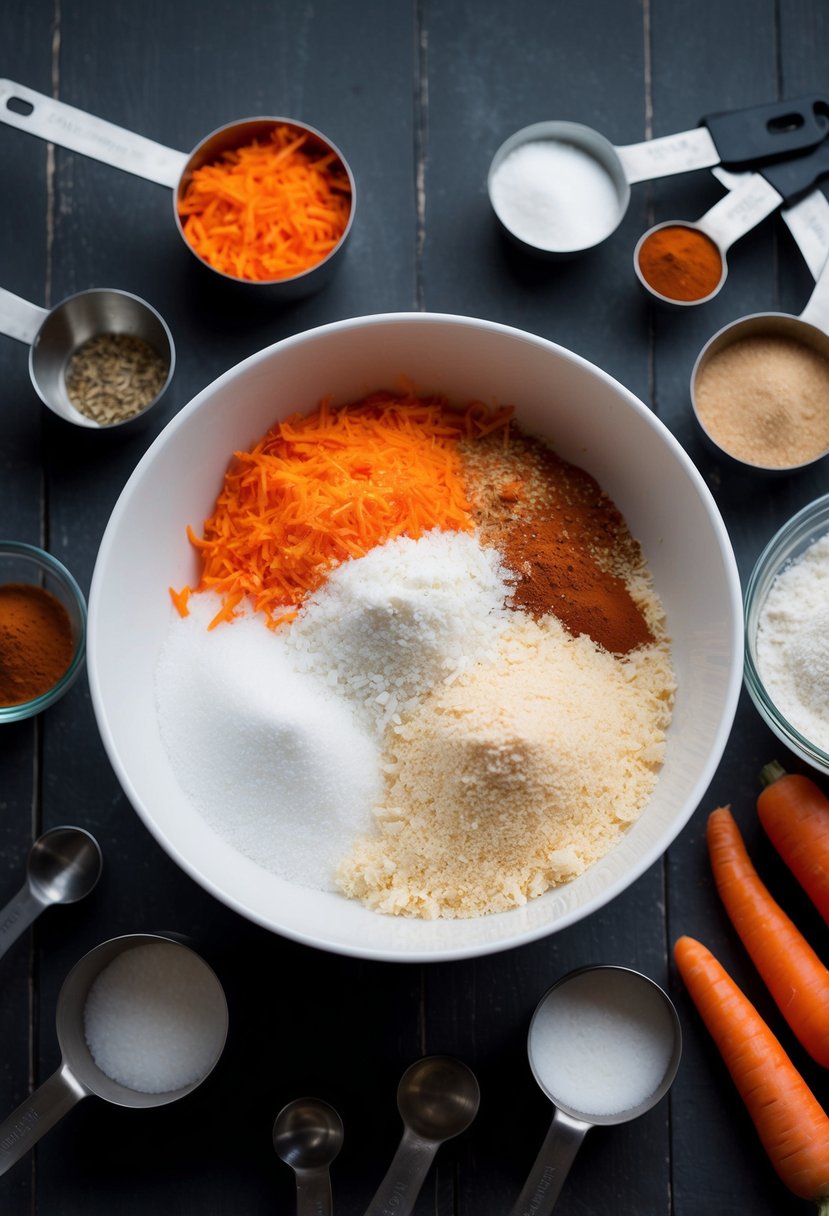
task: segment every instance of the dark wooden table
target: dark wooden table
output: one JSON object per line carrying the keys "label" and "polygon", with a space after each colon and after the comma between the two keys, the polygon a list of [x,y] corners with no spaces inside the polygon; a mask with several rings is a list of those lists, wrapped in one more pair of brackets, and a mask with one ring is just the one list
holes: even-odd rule
{"label": "dark wooden table", "polygon": [[[696,460],[723,513],[744,579],[767,539],[792,512],[828,488],[826,460],[804,473],[761,483],[728,470],[703,449],[693,426],[687,385],[695,353],[720,324],[757,309],[801,311],[812,282],[780,220],[769,220],[734,248],[728,285],[712,304],[677,314],[657,311],[637,291],[630,260],[636,237],[655,219],[699,216],[723,191],[705,171],[635,188],[627,217],[612,238],[588,257],[541,268],[506,247],[486,202],[485,178],[493,151],[514,129],[551,116],[583,121],[620,143],[686,129],[707,112],[829,89],[829,20],[824,0],[581,0],[314,1],[4,0],[0,7],[0,73],[180,150],[230,119],[261,113],[294,115],[324,130],[346,152],[360,187],[360,209],[344,269],[323,293],[290,307],[241,307],[206,286],[174,229],[170,191],[0,126],[0,285],[43,305],[90,286],[117,286],[148,298],[169,321],[179,350],[175,380],[149,430],[135,437],[74,432],[40,405],[29,382],[25,347],[0,339],[0,533],[44,546],[64,561],[87,591],[100,538],[125,479],[156,432],[204,385],[248,354],[289,334],[354,314],[423,309],[476,315],[528,329],[571,348],[608,371],[652,406]],[[441,1151],[416,1208],[419,1215],[500,1216],[511,1208],[551,1116],[525,1061],[530,1012],[550,983],[575,965],[606,962],[637,967],[670,989],[679,1009],[685,1036],[684,1058],[670,1098],[633,1125],[590,1133],[566,1186],[557,1211],[660,1214],[807,1212],[779,1183],[670,963],[670,947],[682,931],[706,940],[766,1015],[821,1100],[829,1098],[826,1078],[793,1042],[724,918],[709,876],[703,833],[707,810],[730,801],[763,877],[820,951],[826,951],[826,929],[764,838],[753,813],[759,768],[772,755],[797,768],[744,695],[724,761],[695,816],[665,857],[620,897],[582,923],[537,943],[480,960],[426,966],[377,964],[328,955],[269,934],[227,910],[175,867],[135,816],[109,768],[83,678],[63,701],[38,718],[0,731],[0,902],[17,891],[31,838],[57,822],[79,823],[97,835],[105,856],[105,876],[89,901],[47,913],[0,963],[0,1107],[10,1110],[56,1067],[55,1002],[63,977],[84,951],[115,933],[172,928],[191,933],[215,965],[228,991],[232,1031],[221,1065],[200,1091],[167,1109],[133,1113],[91,1098],[76,1108],[0,1181],[0,1210],[7,1216],[292,1212],[294,1180],[270,1147],[273,1116],[291,1098],[313,1092],[342,1112],[347,1139],[332,1176],[340,1216],[363,1212],[401,1134],[394,1093],[402,1070],[420,1054],[443,1051],[461,1055],[479,1074],[483,1103],[473,1130]]]}

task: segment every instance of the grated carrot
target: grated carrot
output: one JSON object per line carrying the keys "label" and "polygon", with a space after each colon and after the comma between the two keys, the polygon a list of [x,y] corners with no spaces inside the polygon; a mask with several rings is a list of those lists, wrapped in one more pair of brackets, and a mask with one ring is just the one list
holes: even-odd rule
{"label": "grated carrot", "polygon": [[473,523],[457,448],[458,439],[491,433],[496,417],[506,427],[512,410],[457,412],[442,398],[378,393],[337,409],[327,399],[307,417],[294,414],[274,427],[248,452],[235,452],[212,516],[205,521],[201,538],[188,526],[188,537],[200,554],[203,569],[197,591],[213,590],[222,598],[222,607],[209,627],[231,619],[245,596],[273,628],[295,617],[298,605],[324,582],[332,568],[402,534],[416,539],[433,528],[471,532]]}
{"label": "grated carrot", "polygon": [[299,274],[320,262],[337,246],[347,225],[351,209],[351,189],[346,169],[335,155],[315,146],[310,135],[286,124],[278,124],[267,139],[224,152],[218,161],[195,168],[177,204],[183,232],[190,245],[211,267],[233,277],[253,281],[279,280]]}

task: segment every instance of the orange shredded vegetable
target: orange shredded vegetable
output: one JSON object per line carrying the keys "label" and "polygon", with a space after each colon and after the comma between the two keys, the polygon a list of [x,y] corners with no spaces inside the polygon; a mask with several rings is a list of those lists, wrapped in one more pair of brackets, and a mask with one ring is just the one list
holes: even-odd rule
{"label": "orange shredded vegetable", "polygon": [[476,402],[464,412],[451,409],[444,399],[377,393],[349,405],[331,409],[330,400],[305,417],[295,414],[273,427],[249,452],[235,452],[212,516],[205,521],[201,538],[189,527],[188,537],[199,552],[203,567],[197,591],[213,590],[222,598],[222,607],[209,627],[231,619],[246,596],[273,628],[293,618],[305,597],[321,586],[332,569],[346,559],[363,556],[375,546],[403,534],[416,539],[431,529],[470,531],[473,525],[456,446],[459,439],[493,432],[495,422],[507,429],[512,408],[483,412]]}
{"label": "orange shredded vegetable", "polygon": [[286,124],[278,124],[267,139],[226,151],[218,161],[195,168],[177,204],[184,235],[196,253],[215,269],[238,279],[257,281],[281,280],[302,273],[323,260],[338,244],[348,223],[352,203],[349,177],[338,156],[314,144],[308,133]]}

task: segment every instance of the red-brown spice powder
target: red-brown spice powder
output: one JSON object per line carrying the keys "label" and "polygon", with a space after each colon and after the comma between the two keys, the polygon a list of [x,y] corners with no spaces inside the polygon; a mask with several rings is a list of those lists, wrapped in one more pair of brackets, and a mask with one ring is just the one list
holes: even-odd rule
{"label": "red-brown spice powder", "polygon": [[0,707],[25,703],[49,691],[68,669],[72,659],[74,644],[72,626],[66,608],[50,593],[34,584],[8,583],[0,586]]}
{"label": "red-brown spice powder", "polygon": [[482,543],[496,546],[516,580],[511,605],[526,610],[536,619],[553,613],[573,636],[584,634],[611,653],[623,655],[655,640],[640,606],[632,599],[627,580],[644,568],[641,552],[615,505],[588,473],[562,459],[542,442],[520,433],[513,425],[509,446],[505,448],[500,437],[462,445],[465,472]]}

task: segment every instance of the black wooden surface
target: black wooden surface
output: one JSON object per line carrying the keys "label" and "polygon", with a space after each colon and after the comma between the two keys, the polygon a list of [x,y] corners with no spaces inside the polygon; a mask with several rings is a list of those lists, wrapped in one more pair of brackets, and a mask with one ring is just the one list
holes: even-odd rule
{"label": "black wooden surface", "polygon": [[[628,215],[611,240],[586,257],[544,268],[520,258],[500,237],[486,200],[485,179],[492,153],[513,129],[552,116],[587,122],[618,144],[685,129],[707,112],[829,88],[829,13],[824,0],[510,0],[314,0],[163,0],[1,0],[0,73],[183,151],[224,121],[259,113],[292,115],[326,131],[350,159],[360,190],[359,215],[343,270],[323,293],[288,308],[244,305],[207,286],[175,233],[169,191],[0,125],[0,285],[43,305],[90,286],[122,287],[150,299],[172,326],[179,356],[174,383],[147,432],[125,437],[74,432],[41,407],[29,382],[25,346],[0,337],[0,533],[42,545],[63,559],[87,591],[100,537],[125,480],[154,434],[205,384],[243,357],[285,335],[354,314],[417,309],[466,313],[519,326],[559,342],[600,365],[649,403],[696,460],[723,513],[744,579],[766,540],[793,511],[828,488],[826,460],[805,473],[761,483],[727,469],[702,448],[692,425],[687,381],[697,349],[722,323],[761,308],[801,311],[810,290],[809,277],[780,221],[768,221],[733,248],[727,287],[709,306],[669,314],[655,310],[636,289],[630,258],[637,235],[654,220],[700,215],[722,192],[706,172],[635,187]],[[310,1092],[326,1098],[343,1113],[347,1142],[332,1171],[338,1213],[362,1213],[398,1142],[395,1085],[404,1068],[423,1052],[453,1051],[475,1068],[482,1087],[481,1113],[470,1133],[442,1149],[417,1205],[418,1216],[497,1216],[510,1210],[551,1115],[529,1072],[524,1044],[530,1013],[549,984],[573,966],[599,961],[634,966],[669,987],[683,1019],[685,1054],[671,1097],[633,1125],[590,1133],[559,1201],[560,1213],[795,1213],[810,1210],[780,1185],[669,961],[671,942],[684,931],[705,939],[755,1000],[824,1104],[827,1081],[787,1033],[721,912],[709,875],[703,835],[707,810],[730,801],[763,877],[822,953],[826,930],[765,840],[753,814],[758,770],[773,755],[798,768],[743,697],[725,758],[697,813],[665,857],[611,905],[545,941],[477,961],[421,966],[375,964],[326,955],[267,934],[218,904],[172,864],[131,811],[104,757],[83,678],[63,701],[34,722],[5,726],[0,734],[0,902],[17,891],[32,836],[59,822],[77,822],[96,833],[105,854],[105,876],[88,902],[47,913],[0,963],[0,1107],[10,1110],[58,1065],[54,1007],[64,975],[85,950],[115,933],[172,928],[192,934],[226,984],[232,1031],[222,1064],[200,1091],[167,1109],[131,1113],[88,1098],[0,1181],[0,1211],[8,1216],[131,1213],[261,1214],[293,1211],[293,1178],[271,1149],[272,1118],[287,1100]]]}

